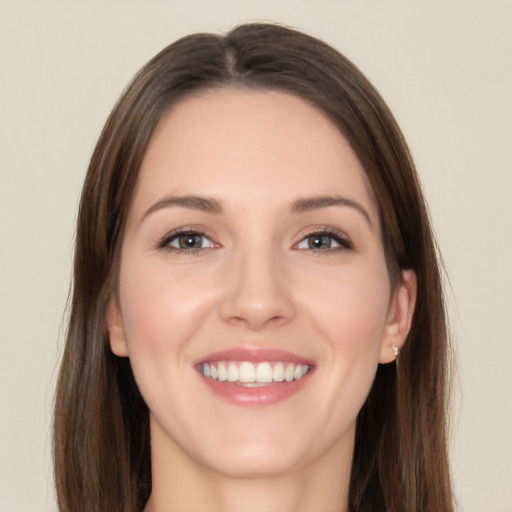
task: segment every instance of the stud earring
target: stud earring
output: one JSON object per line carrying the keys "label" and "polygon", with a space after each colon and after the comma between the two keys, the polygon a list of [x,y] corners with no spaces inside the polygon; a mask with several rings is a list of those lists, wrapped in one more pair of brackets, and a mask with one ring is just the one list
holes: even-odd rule
{"label": "stud earring", "polygon": [[390,347],[391,352],[392,351],[395,358],[398,358],[400,351],[396,344],[392,344]]}

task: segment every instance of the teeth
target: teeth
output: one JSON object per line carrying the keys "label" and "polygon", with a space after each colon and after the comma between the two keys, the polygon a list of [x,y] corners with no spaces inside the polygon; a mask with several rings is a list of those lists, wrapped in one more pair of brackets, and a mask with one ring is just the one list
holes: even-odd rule
{"label": "teeth", "polygon": [[276,363],[273,369],[273,380],[276,382],[282,382],[285,378],[284,366],[283,363],[279,362],[277,363]]}
{"label": "teeth", "polygon": [[300,379],[307,374],[310,368],[306,365],[283,362],[269,363],[271,362],[262,362],[255,364],[248,361],[231,361],[227,362],[223,361],[204,363],[198,367],[205,377],[222,382],[226,381],[250,386],[255,384],[268,384],[274,382],[289,382]]}
{"label": "teeth", "polygon": [[256,381],[260,383],[268,383],[272,382],[273,378],[273,372],[270,363],[264,362],[263,363],[259,363],[257,368],[256,375]]}
{"label": "teeth", "polygon": [[303,376],[302,373],[302,365],[297,365],[294,370],[293,375],[294,379],[299,379]]}
{"label": "teeth", "polygon": [[227,378],[228,382],[235,382],[239,380],[239,372],[238,368],[236,364],[232,362],[231,361],[228,365],[227,370]]}
{"label": "teeth", "polygon": [[223,382],[227,380],[227,371],[225,363],[221,362],[220,362],[215,365],[210,365],[212,366],[216,366],[217,370],[218,378],[219,381]]}
{"label": "teeth", "polygon": [[[245,383],[251,383],[256,381],[256,372],[253,364],[249,362],[242,362],[240,365],[238,370],[239,374],[239,381]],[[234,363],[230,363],[230,365],[232,364]]]}
{"label": "teeth", "polygon": [[286,366],[285,373],[285,379],[287,382],[291,382],[292,381],[294,377],[294,373],[295,367],[293,364],[289,364]]}

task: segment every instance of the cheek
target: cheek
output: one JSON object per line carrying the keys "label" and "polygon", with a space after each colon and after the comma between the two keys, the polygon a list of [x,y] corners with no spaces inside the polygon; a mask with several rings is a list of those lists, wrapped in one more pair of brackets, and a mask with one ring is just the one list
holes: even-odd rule
{"label": "cheek", "polygon": [[191,355],[196,335],[211,309],[213,285],[210,280],[197,277],[197,272],[187,271],[172,272],[167,266],[158,261],[142,261],[126,258],[121,265],[119,295],[120,306],[130,361],[135,379],[145,400],[152,411],[172,425],[176,420],[170,413],[169,404],[182,404],[185,399],[180,392],[183,383],[194,369],[190,366]]}
{"label": "cheek", "polygon": [[139,264],[128,261],[122,266],[120,280],[120,297],[121,309],[129,351],[138,351],[140,346],[157,350],[174,350],[197,329],[197,319],[205,309],[212,291],[211,284],[194,276],[194,272],[170,272],[168,268],[158,262]]}
{"label": "cheek", "polygon": [[303,300],[319,328],[323,330],[333,349],[340,348],[345,348],[356,353],[367,350],[371,347],[379,346],[387,317],[391,290],[388,276],[385,267],[381,265],[358,267],[354,265],[345,271],[325,273],[317,277],[316,282],[304,283],[304,291]]}
{"label": "cheek", "polygon": [[322,292],[311,294],[307,308],[311,315],[319,340],[323,341],[324,348],[322,365],[329,377],[326,381],[330,391],[324,394],[325,400],[332,400],[329,406],[336,407],[343,403],[352,409],[355,415],[366,398],[375,376],[389,307],[390,285],[386,270],[378,266],[373,269],[352,267],[349,273],[332,274],[319,281],[316,288]]}

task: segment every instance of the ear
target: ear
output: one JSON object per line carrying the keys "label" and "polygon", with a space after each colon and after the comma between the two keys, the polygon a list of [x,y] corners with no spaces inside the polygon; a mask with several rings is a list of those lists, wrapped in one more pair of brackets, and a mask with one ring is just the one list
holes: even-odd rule
{"label": "ear", "polygon": [[417,279],[414,270],[406,270],[402,272],[402,279],[397,285],[390,302],[386,324],[384,328],[380,354],[379,359],[379,363],[385,364],[393,361],[397,358],[397,353],[396,349],[400,350],[404,343],[409,332],[411,325],[416,301],[417,291]]}
{"label": "ear", "polygon": [[118,356],[123,357],[127,357],[129,354],[121,315],[119,308],[115,299],[112,299],[109,304],[108,308],[106,322],[107,320],[107,327],[109,335],[109,340],[111,351]]}

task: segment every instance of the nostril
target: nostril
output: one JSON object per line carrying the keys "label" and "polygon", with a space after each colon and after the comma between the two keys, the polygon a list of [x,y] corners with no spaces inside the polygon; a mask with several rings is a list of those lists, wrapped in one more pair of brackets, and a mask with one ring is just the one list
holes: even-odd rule
{"label": "nostril", "polygon": [[289,321],[294,315],[295,309],[287,288],[273,273],[269,268],[266,272],[261,267],[261,259],[257,269],[247,263],[233,275],[229,285],[226,290],[226,295],[221,299],[220,308],[220,313],[223,320],[238,325],[245,324],[252,329],[259,329],[264,326],[271,325],[277,325]]}
{"label": "nostril", "polygon": [[263,310],[259,309],[259,310],[248,311],[243,315],[238,315],[224,316],[224,320],[234,325],[245,326],[252,330],[258,330],[266,326],[277,326],[286,323],[291,317],[291,315],[272,315]]}

